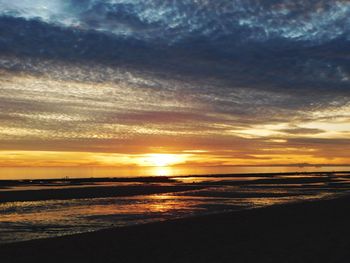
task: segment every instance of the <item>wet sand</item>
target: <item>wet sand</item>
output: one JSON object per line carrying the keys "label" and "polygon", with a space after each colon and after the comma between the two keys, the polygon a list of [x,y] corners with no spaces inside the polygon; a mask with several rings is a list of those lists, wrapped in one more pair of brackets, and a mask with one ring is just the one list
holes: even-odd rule
{"label": "wet sand", "polygon": [[154,185],[121,186],[108,186],[86,187],[80,187],[57,189],[30,190],[10,191],[0,191],[0,203],[20,201],[29,201],[52,200],[66,200],[71,199],[94,198],[110,197],[129,196],[151,194],[176,192],[190,190],[200,189],[204,186],[178,185]]}
{"label": "wet sand", "polygon": [[179,263],[194,262],[257,262],[261,263],[274,262],[279,263],[336,262],[343,263],[350,262],[350,197],[342,197],[337,199],[291,204],[251,210],[168,221],[136,226],[103,230],[97,232],[17,243],[0,245],[1,262],[85,262],[175,262]]}

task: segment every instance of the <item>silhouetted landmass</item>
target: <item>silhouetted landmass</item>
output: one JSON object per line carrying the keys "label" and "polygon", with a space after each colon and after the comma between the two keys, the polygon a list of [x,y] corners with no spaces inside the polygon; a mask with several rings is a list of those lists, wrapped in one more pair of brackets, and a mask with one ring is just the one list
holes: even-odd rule
{"label": "silhouetted landmass", "polygon": [[18,201],[28,201],[51,200],[65,200],[70,199],[93,198],[125,196],[165,193],[199,189],[203,188],[203,186],[189,185],[155,185],[149,184],[151,185],[123,186],[107,186],[85,187],[80,187],[57,189],[30,190],[10,191],[0,191],[0,203]]}
{"label": "silhouetted landmass", "polygon": [[51,184],[58,185],[56,184],[65,185],[78,185],[91,183],[91,184],[95,183],[106,182],[134,182],[155,183],[159,183],[174,182],[170,177],[151,176],[153,177],[128,177],[122,178],[124,177],[108,178],[104,177],[100,178],[73,178],[51,179],[36,179],[14,180],[0,180],[0,187],[16,186],[21,185],[53,185]]}

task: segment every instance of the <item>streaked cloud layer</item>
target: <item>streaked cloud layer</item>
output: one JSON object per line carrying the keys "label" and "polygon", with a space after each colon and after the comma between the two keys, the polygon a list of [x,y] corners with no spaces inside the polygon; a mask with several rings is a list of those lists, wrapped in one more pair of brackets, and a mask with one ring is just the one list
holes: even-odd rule
{"label": "streaked cloud layer", "polygon": [[40,0],[0,1],[0,166],[53,165],[141,165],[148,155],[154,153],[176,154],[181,161],[173,163],[179,165],[214,165],[349,164],[350,157],[350,1],[300,1],[278,0],[218,1],[196,0],[169,1],[147,0],[142,1],[114,0],[48,1]]}

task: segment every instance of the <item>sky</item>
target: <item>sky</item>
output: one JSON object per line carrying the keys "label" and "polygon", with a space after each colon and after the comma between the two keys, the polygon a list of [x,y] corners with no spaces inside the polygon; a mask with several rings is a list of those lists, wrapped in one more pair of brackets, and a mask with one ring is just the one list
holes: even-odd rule
{"label": "sky", "polygon": [[206,166],[345,165],[350,163],[350,0],[87,0],[0,0],[0,167],[78,166],[117,167],[150,166]]}

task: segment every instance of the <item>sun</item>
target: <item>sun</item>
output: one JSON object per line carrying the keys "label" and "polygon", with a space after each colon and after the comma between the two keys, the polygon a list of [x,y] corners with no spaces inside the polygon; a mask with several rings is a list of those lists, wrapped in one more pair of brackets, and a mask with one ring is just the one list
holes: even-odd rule
{"label": "sun", "polygon": [[175,154],[149,154],[145,156],[144,160],[144,164],[145,164],[148,166],[164,167],[173,165],[179,163],[180,163],[183,161],[181,157]]}

